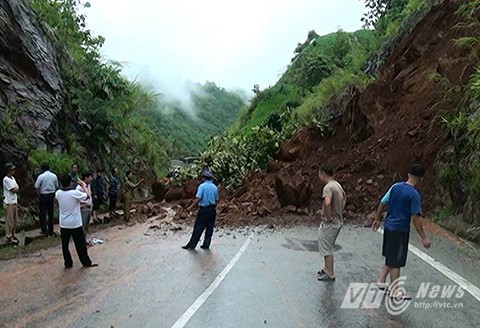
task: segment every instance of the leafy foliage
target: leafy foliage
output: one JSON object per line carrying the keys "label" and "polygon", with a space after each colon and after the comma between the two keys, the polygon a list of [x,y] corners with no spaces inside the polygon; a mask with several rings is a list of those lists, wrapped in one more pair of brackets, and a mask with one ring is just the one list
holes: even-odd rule
{"label": "leafy foliage", "polygon": [[282,142],[291,136],[298,126],[292,123],[295,115],[292,110],[286,109],[279,117],[279,126],[275,127],[265,126],[252,128],[251,134],[242,135],[234,132],[228,131],[221,135],[213,137],[210,141],[207,150],[201,154],[201,158],[196,167],[184,169],[177,180],[181,181],[198,177],[198,167],[207,167],[211,169],[220,183],[229,190],[233,190],[239,186],[248,172],[258,170],[264,167],[273,156]]}
{"label": "leafy foliage", "polygon": [[[86,19],[83,8],[90,8],[90,3],[77,0],[29,0],[37,16],[57,49],[60,72],[65,84],[64,97],[64,110],[61,114],[59,132],[65,143],[66,154],[52,155],[51,159],[44,153],[31,153],[31,162],[36,164],[39,159],[49,160],[56,165],[62,160],[69,162],[73,159],[98,157],[103,166],[142,166],[148,171],[160,176],[166,173],[170,156],[184,155],[199,152],[205,147],[207,137],[220,132],[234,121],[245,102],[240,96],[228,92],[212,83],[208,83],[198,88],[198,92],[191,95],[195,114],[188,115],[182,105],[168,103],[136,81],[129,81],[121,75],[122,66],[117,62],[107,61],[102,58],[100,50],[105,40],[102,36],[95,36],[86,26]],[[165,111],[167,107],[173,107],[173,111]],[[4,125],[9,124],[9,120],[4,120]]]}

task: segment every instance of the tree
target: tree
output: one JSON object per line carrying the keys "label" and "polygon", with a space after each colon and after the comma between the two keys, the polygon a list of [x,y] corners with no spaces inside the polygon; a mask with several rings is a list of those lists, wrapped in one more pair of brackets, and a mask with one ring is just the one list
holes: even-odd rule
{"label": "tree", "polygon": [[348,33],[344,32],[341,28],[336,33],[334,41],[332,45],[331,51],[334,61],[336,65],[343,68],[348,64],[346,59],[352,47]]}
{"label": "tree", "polygon": [[367,11],[361,19],[362,22],[364,22],[364,27],[377,27],[377,23],[387,14],[393,12],[401,12],[401,9],[407,5],[407,1],[403,0],[363,0],[367,9]]}

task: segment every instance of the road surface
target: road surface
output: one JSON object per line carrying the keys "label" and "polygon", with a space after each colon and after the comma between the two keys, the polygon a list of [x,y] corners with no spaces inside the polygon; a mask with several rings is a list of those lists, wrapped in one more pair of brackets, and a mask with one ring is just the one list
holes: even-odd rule
{"label": "road surface", "polygon": [[[211,251],[187,251],[180,248],[188,239],[190,230],[164,233],[147,228],[146,223],[127,228],[113,227],[98,234],[106,243],[89,248],[91,258],[100,264],[99,268],[82,269],[74,251],[74,269],[64,271],[60,246],[34,254],[29,257],[0,262],[0,327],[274,327],[473,327],[478,326],[478,314],[480,310],[480,295],[474,296],[480,285],[480,258],[477,252],[459,242],[432,236],[433,248],[425,251],[419,244],[416,233],[412,232],[411,242],[436,261],[433,265],[410,252],[406,268],[402,273],[407,277],[406,288],[415,297],[403,313],[394,316],[384,303],[385,295],[380,295],[382,303],[369,308],[364,303],[358,308],[342,308],[348,291],[350,303],[362,300],[361,289],[349,290],[350,283],[369,283],[375,280],[382,262],[381,251],[382,235],[365,228],[346,226],[337,240],[336,262],[337,280],[334,284],[316,281],[316,271],[321,268],[322,263],[317,252],[316,227],[301,227],[271,230],[261,227],[229,231],[221,229],[215,233]],[[417,298],[416,294],[422,283],[430,283],[430,289],[437,285],[459,287],[435,263],[443,264],[468,283],[471,290],[459,298]],[[453,308],[416,308],[415,303],[431,304],[448,302]]]}

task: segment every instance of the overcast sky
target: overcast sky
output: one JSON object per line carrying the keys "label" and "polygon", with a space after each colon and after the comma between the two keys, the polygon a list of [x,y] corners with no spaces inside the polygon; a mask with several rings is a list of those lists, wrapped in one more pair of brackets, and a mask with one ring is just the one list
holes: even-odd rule
{"label": "overcast sky", "polygon": [[357,0],[246,0],[240,1],[213,0],[90,0],[91,6],[87,11],[89,29],[107,38],[103,51],[106,58],[126,63],[125,73],[131,78],[139,75],[144,79],[151,81],[164,91],[168,86],[174,90],[180,81],[189,80],[202,83],[209,80],[229,89],[240,88],[249,91],[255,83],[259,83],[261,89],[273,85],[289,63],[297,43],[305,40],[309,30],[313,29],[321,35],[336,31],[340,27],[347,31],[353,31],[361,28],[360,19],[364,10],[363,1]]}

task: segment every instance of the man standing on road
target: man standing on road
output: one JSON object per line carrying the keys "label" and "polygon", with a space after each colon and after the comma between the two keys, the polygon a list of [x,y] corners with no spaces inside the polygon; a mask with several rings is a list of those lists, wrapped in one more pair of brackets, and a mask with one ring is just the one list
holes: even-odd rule
{"label": "man standing on road", "polygon": [[201,247],[203,249],[209,249],[213,232],[216,216],[216,205],[219,198],[218,189],[213,182],[213,176],[206,168],[202,172],[204,182],[198,187],[195,200],[189,209],[192,209],[198,205],[199,209],[190,241],[184,246],[181,247],[184,249],[195,249],[199,241],[204,230],[205,230],[205,234],[204,241]]}
{"label": "man standing on road", "polygon": [[129,171],[126,172],[126,181],[124,187],[123,185],[123,189],[124,195],[123,193],[124,213],[124,220],[126,221],[127,225],[131,225],[133,223],[130,219],[130,212],[132,204],[134,197],[134,190],[139,187],[141,183],[143,183],[144,179],[142,179],[136,184],[134,184],[132,180],[133,178],[133,172],[129,170]]}
{"label": "man standing on road", "polygon": [[82,228],[81,205],[82,202],[86,202],[92,196],[84,181],[78,180],[77,184],[82,188],[82,191],[77,190],[72,188],[71,175],[65,175],[60,179],[61,189],[56,192],[56,196],[59,206],[59,218],[61,231],[62,247],[65,268],[68,269],[73,267],[73,261],[69,249],[69,243],[71,236],[73,238],[76,250],[81,263],[85,267],[93,267],[98,266],[98,264],[94,264],[89,257],[88,254],[85,236]]}
{"label": "man standing on road", "polygon": [[[54,207],[55,193],[59,187],[58,180],[57,176],[50,171],[48,164],[44,164],[40,167],[43,173],[39,175],[35,183],[35,187],[39,195],[39,214],[41,229],[42,234],[51,236],[55,235],[54,230]],[[48,231],[47,228],[47,224],[46,219],[48,213]]]}
{"label": "man standing on road", "polygon": [[92,184],[93,204],[93,210],[92,214],[93,216],[93,220],[95,223],[102,222],[98,217],[98,213],[106,197],[105,189],[106,191],[105,182],[103,176],[104,171],[101,168],[96,171],[96,176]]}
{"label": "man standing on road", "polygon": [[120,181],[118,178],[118,172],[117,168],[113,168],[111,171],[111,176],[109,180],[109,216],[112,218],[117,216],[117,213],[115,212],[117,201],[117,196],[120,185]]}
{"label": "man standing on road", "polygon": [[78,171],[78,164],[75,164],[75,163],[71,165],[71,171],[69,174],[70,178],[71,176],[72,184],[72,188],[76,188],[77,184],[77,180],[78,181],[80,177]]}
{"label": "man standing on road", "polygon": [[334,245],[343,225],[343,210],[346,204],[346,194],[340,184],[334,180],[332,167],[329,164],[325,163],[320,166],[319,177],[325,185],[323,189],[323,211],[322,222],[318,230],[318,243],[320,255],[324,257],[324,268],[317,272],[319,281],[335,281],[334,260],[333,251],[334,253]]}
{"label": "man standing on road", "polygon": [[[407,181],[394,184],[388,191],[382,199],[379,205],[372,227],[375,232],[378,229],[382,220],[382,214],[388,205],[388,211],[384,225],[383,246],[382,254],[385,258],[385,264],[381,269],[380,275],[377,283],[377,287],[383,290],[389,289],[390,297],[400,300],[411,300],[411,295],[397,291],[397,280],[400,276],[400,268],[405,266],[408,252],[410,228],[410,224],[412,220],[415,227],[421,238],[423,246],[428,249],[431,245],[430,241],[426,236],[423,229],[422,218],[421,197],[415,187],[423,178],[425,170],[420,164],[413,164],[410,169]],[[390,274],[391,287],[387,287],[386,282],[386,277]]]}
{"label": "man standing on road", "polygon": [[5,168],[6,175],[3,180],[4,210],[5,208],[5,219],[6,241],[7,243],[18,244],[19,240],[15,236],[16,225],[18,220],[18,210],[17,208],[19,187],[14,177],[16,167],[11,163],[7,163],[4,168]]}
{"label": "man standing on road", "polygon": [[[88,228],[92,211],[92,205],[93,207],[92,199],[88,198],[85,202],[81,202],[81,209],[82,225],[85,236],[85,239],[87,236]],[[91,184],[93,180],[93,173],[91,172],[85,172],[82,176],[82,181],[84,181],[86,185],[86,187],[90,193],[91,195]],[[83,189],[79,184],[76,188],[77,191],[81,191],[82,193]]]}

